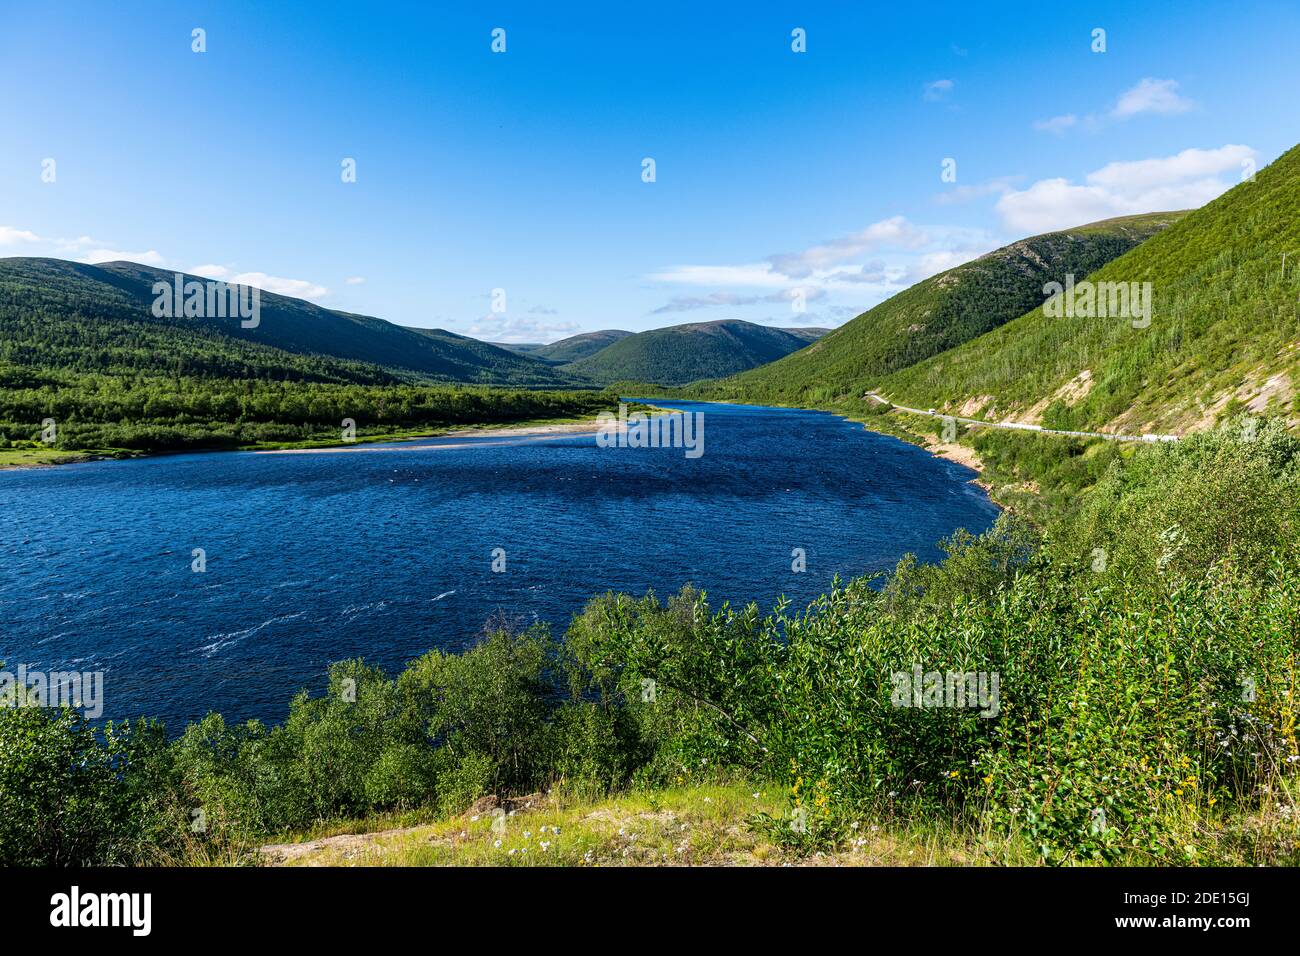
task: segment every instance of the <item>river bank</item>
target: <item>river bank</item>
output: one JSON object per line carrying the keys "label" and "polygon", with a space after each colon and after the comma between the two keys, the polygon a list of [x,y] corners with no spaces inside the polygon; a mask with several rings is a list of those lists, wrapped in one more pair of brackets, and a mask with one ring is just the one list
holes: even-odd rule
{"label": "river bank", "polygon": [[[359,434],[354,440],[320,439],[288,443],[261,443],[224,448],[191,448],[144,451],[128,449],[102,449],[67,451],[51,448],[0,449],[0,471],[32,469],[105,460],[122,460],[204,452],[250,451],[264,453],[283,453],[357,450],[357,446],[456,437],[471,439],[490,437],[540,437],[564,434],[594,434],[600,427],[594,418],[585,416],[580,418],[541,419],[518,422],[486,423],[438,428],[425,427],[372,434]],[[636,410],[657,413],[665,410],[646,406]]]}

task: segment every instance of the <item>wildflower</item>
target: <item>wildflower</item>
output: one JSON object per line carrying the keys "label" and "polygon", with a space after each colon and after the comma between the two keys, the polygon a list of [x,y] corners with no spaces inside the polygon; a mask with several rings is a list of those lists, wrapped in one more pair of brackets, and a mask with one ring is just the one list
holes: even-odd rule
{"label": "wildflower", "polygon": [[549,849],[550,843],[547,841],[540,841],[540,846],[543,852],[547,851]]}
{"label": "wildflower", "polygon": [[500,848],[502,844],[502,842],[499,838],[498,840],[494,841],[494,848]]}

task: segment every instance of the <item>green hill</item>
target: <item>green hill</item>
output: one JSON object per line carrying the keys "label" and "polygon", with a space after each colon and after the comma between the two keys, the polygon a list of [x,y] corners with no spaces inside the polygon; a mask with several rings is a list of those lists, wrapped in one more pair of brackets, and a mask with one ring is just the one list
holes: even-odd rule
{"label": "green hill", "polygon": [[1088,277],[1091,282],[1151,283],[1153,309],[1149,326],[1136,328],[1128,318],[1053,317],[1041,304],[995,331],[873,383],[887,398],[918,407],[962,408],[973,417],[1021,419],[1056,428],[1174,433],[1206,426],[1243,409],[1282,412],[1295,422],[1294,381],[1300,358],[1297,301],[1300,286],[1300,146],[1244,182]]}
{"label": "green hill", "polygon": [[[259,326],[245,329],[236,318],[156,318],[151,312],[154,282],[172,281],[175,274],[129,262],[112,262],[94,266],[54,259],[0,258],[0,328],[4,334],[0,359],[28,356],[44,367],[103,371],[110,366],[135,369],[143,351],[150,355],[146,362],[165,356],[169,369],[197,364],[228,377],[255,377],[278,364],[302,367],[302,361],[258,352],[257,345],[290,353],[385,367],[390,372],[355,372],[368,381],[406,379],[538,387],[568,384],[569,380],[539,361],[441,330],[407,329],[377,318],[327,309],[299,299],[261,292]],[[320,367],[335,368],[327,360]]]}
{"label": "green hill", "polygon": [[702,379],[725,376],[774,361],[807,346],[807,338],[792,331],[762,326],[739,320],[724,320],[676,326],[629,335],[584,359],[562,366],[562,370],[604,384],[622,381],[633,381],[666,385],[678,385]]}
{"label": "green hill", "polygon": [[[58,460],[78,453],[238,447],[268,443],[340,441],[342,420],[352,419],[363,438],[391,437],[463,425],[583,416],[607,405],[609,397],[593,391],[541,391],[532,386],[572,381],[545,363],[440,330],[408,330],[377,319],[335,312],[282,296],[262,295],[258,328],[242,329],[238,320],[154,317],[152,284],[165,274],[128,263],[93,266],[53,259],[0,259],[0,465]],[[446,383],[456,378],[477,382],[508,382],[531,387],[520,389]],[[41,439],[43,419],[58,422],[57,442],[49,446]]]}
{"label": "green hill", "polygon": [[619,330],[602,330],[572,336],[547,345],[531,347],[528,352],[536,357],[557,364],[562,364],[575,362],[595,354],[610,345],[635,333]]}
{"label": "green hill", "polygon": [[[408,370],[430,380],[532,386],[567,384],[564,379],[536,361],[471,338],[437,329],[404,328],[382,319],[323,308],[305,300],[261,292],[261,321],[256,329],[243,329],[238,322],[221,322],[221,330],[229,336],[303,354],[319,354]],[[152,283],[171,280],[174,273],[126,262],[112,262],[93,267],[125,279],[145,302],[152,302]]]}
{"label": "green hill", "polygon": [[770,365],[706,388],[709,394],[797,404],[824,404],[861,393],[888,373],[906,367],[973,339],[1020,315],[1043,300],[1042,285],[1072,272],[1081,277],[1128,251],[1186,214],[1173,212],[1119,218],[1025,239],[915,284],[835,330],[807,348]]}

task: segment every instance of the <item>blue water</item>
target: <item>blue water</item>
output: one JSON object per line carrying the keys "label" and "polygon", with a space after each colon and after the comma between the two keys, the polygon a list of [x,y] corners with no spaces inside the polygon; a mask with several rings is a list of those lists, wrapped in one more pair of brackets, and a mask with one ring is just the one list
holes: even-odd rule
{"label": "blue water", "polygon": [[[708,591],[714,603],[758,601],[766,610],[781,593],[802,606],[824,591],[833,578],[887,569],[908,551],[937,560],[936,541],[959,527],[982,532],[998,513],[964,467],[825,413],[673,401],[674,407],[705,413],[704,455],[688,460],[681,449],[598,448],[594,436],[425,440],[420,445],[354,446],[345,452],[313,454],[206,453],[0,472],[0,658],[9,669],[104,671],[105,717],[152,716],[165,718],[172,731],[214,709],[233,719],[282,720],[295,690],[322,687],[328,662],[356,656],[394,671],[429,648],[461,649],[474,642],[497,611],[519,622],[549,621],[559,632],[590,596],[609,589],[666,596],[688,581]],[[791,550],[805,548],[808,571],[793,574]],[[191,571],[193,548],[206,550],[206,572]],[[506,572],[491,571],[494,548],[506,550]]]}

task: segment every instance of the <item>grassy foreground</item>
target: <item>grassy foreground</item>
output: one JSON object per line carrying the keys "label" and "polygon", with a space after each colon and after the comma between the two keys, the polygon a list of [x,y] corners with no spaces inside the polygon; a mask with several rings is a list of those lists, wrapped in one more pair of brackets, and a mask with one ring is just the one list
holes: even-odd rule
{"label": "grassy foreground", "polygon": [[[214,857],[197,845],[175,862],[190,865],[245,863],[272,866],[514,866],[596,867],[601,866],[1041,866],[1045,862],[1027,840],[957,818],[917,819],[882,811],[864,813],[847,825],[842,839],[813,849],[791,841],[788,829],[778,838],[768,822],[789,817],[788,794],[781,784],[740,781],[633,791],[594,799],[552,792],[505,799],[485,798],[465,813],[436,820],[420,814],[386,814],[314,828],[238,854]],[[1296,795],[1283,791],[1271,805],[1246,815],[1219,816],[1205,803],[1185,819],[1189,841],[1214,834],[1214,861],[1228,866],[1295,865],[1300,861],[1300,836],[1290,808]],[[1136,853],[1113,862],[1120,865],[1149,866],[1153,861]],[[1194,852],[1184,862],[1197,863]]]}
{"label": "grassy foreground", "polygon": [[383,817],[301,835],[298,839],[260,847],[258,862],[272,866],[598,866],[959,865],[990,864],[1030,865],[1039,862],[1027,847],[948,824],[856,821],[851,837],[839,846],[807,854],[771,837],[755,820],[786,813],[787,796],[781,785],[735,782],[632,792],[597,800],[541,793],[497,803],[489,797],[463,815],[426,823]]}

